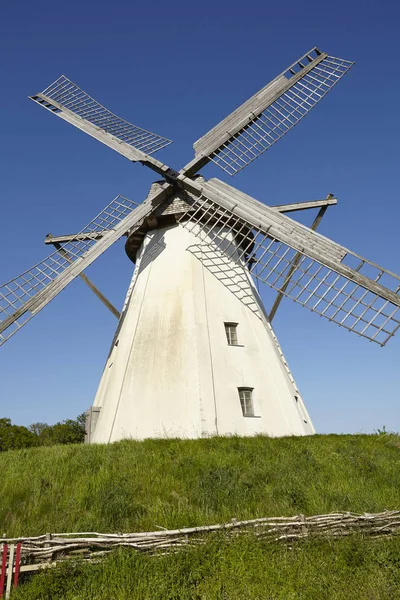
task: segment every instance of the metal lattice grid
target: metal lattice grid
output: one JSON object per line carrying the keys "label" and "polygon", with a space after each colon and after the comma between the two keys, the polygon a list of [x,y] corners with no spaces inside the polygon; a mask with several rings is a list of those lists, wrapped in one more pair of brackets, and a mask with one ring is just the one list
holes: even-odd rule
{"label": "metal lattice grid", "polygon": [[[280,139],[302,119],[332,88],[346,73],[352,66],[352,62],[329,56],[321,61],[273,102],[260,114],[239,131],[210,155],[212,161],[230,175],[234,175],[261,155]],[[287,70],[284,74],[288,78],[296,76],[305,66],[300,60]],[[304,58],[308,61],[315,59],[307,53]]]}
{"label": "metal lattice grid", "polygon": [[[254,276],[274,289],[314,312],[343,327],[383,346],[393,336],[400,326],[399,307],[362,285],[328,267],[274,238],[206,198],[202,195],[192,208],[182,216],[181,223],[200,238],[202,248],[208,244],[213,255],[218,256],[221,264],[228,263],[234,260]],[[382,268],[349,251],[341,262],[355,272],[368,278],[372,283],[377,282],[398,295],[400,305],[400,277]],[[208,254],[203,251],[196,253],[194,248],[188,248],[200,259]],[[227,232],[231,233],[231,241],[226,241]]]}
{"label": "metal lattice grid", "polygon": [[118,196],[80,232],[70,241],[63,245],[62,252],[56,250],[45,259],[15,278],[0,286],[0,326],[16,315],[17,319],[12,321],[8,327],[0,332],[0,346],[28,321],[32,318],[33,314],[24,310],[24,305],[53,281],[73,263],[87,252],[105,232],[110,230],[130,213],[138,204],[121,196]]}
{"label": "metal lattice grid", "polygon": [[[63,75],[45,89],[42,93],[32,97],[35,101],[56,114],[64,108],[127,144],[147,154],[152,154],[173,142],[168,139],[138,127],[117,116],[95,100],[75,84]],[[57,103],[60,107],[51,104],[52,101]]]}

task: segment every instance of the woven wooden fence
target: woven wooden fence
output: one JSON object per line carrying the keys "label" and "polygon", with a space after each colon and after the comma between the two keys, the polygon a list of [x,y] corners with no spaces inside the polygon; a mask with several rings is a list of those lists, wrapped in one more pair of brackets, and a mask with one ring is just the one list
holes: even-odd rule
{"label": "woven wooden fence", "polygon": [[17,585],[19,573],[36,570],[55,565],[59,561],[72,556],[80,556],[89,561],[97,561],[117,547],[126,547],[138,552],[151,553],[162,553],[176,551],[184,547],[200,545],[204,542],[206,537],[217,532],[229,539],[239,535],[250,533],[271,542],[287,541],[292,542],[312,536],[342,537],[356,532],[371,536],[382,536],[400,534],[400,510],[377,513],[335,513],[306,517],[302,515],[291,517],[271,517],[242,521],[234,519],[228,523],[172,530],[161,529],[157,531],[119,534],[107,534],[92,532],[47,534],[35,537],[3,538],[0,553],[2,560],[0,578],[0,598],[6,585],[6,598],[10,594],[11,584]]}
{"label": "woven wooden fence", "polygon": [[75,553],[86,554],[90,557],[109,552],[117,547],[128,547],[140,552],[153,553],[160,550],[173,549],[200,544],[204,541],[205,536],[217,532],[222,532],[227,538],[250,532],[270,541],[290,541],[318,535],[343,536],[356,531],[368,535],[383,535],[400,533],[400,511],[386,511],[381,513],[335,513],[306,517],[302,515],[291,517],[271,517],[242,521],[234,519],[228,523],[172,530],[161,529],[157,531],[119,534],[106,534],[94,532],[49,534],[33,537],[4,539],[4,543],[13,544],[21,543],[21,561],[34,563],[55,560]]}

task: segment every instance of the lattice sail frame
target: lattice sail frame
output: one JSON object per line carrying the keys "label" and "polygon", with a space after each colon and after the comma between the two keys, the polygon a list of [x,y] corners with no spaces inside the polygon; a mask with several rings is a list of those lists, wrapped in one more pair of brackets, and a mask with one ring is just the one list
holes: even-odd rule
{"label": "lattice sail frame", "polygon": [[[396,332],[400,326],[399,306],[387,300],[365,287],[284,243],[214,202],[202,194],[181,217],[180,223],[199,237],[199,245],[187,248],[212,271],[230,269],[233,259],[250,273],[264,283],[314,312],[343,327],[383,346]],[[343,248],[345,256],[341,262],[366,277],[372,282],[378,282],[396,294],[400,294],[400,277],[348,250]],[[231,242],[223,244],[228,231],[231,235]],[[218,245],[210,243],[210,238],[218,239]]]}
{"label": "lattice sail frame", "polygon": [[[68,116],[68,112],[85,122],[103,131],[123,143],[149,156],[173,142],[168,139],[136,126],[117,116],[99,103],[66,77],[62,75],[42,92],[30,98],[58,116]],[[136,158],[140,161],[140,155]]]}
{"label": "lattice sail frame", "polygon": [[[211,159],[232,176],[268,149],[304,117],[343,76],[354,63],[326,55],[315,47],[194,144],[196,158],[178,174],[148,155],[171,143],[167,139],[137,127],[116,116],[63,76],[31,99],[46,109],[74,125],[131,160],[143,162],[164,176],[183,178],[193,175]],[[310,237],[305,245],[310,255],[289,244],[298,233],[305,241],[304,230],[278,240],[283,231],[268,236],[268,227],[257,228],[249,215],[255,208],[249,205],[249,214],[239,217],[203,194],[183,218],[187,227],[199,222],[212,235],[219,235],[221,228],[230,230],[235,238],[230,244],[240,249],[240,255],[223,246],[224,251],[200,237],[200,258],[221,270],[229,277],[233,256],[236,261],[236,276],[251,280],[250,273],[292,299],[342,326],[382,345],[393,335],[400,325],[396,298],[400,288],[399,277],[338,245],[328,242],[329,258],[337,264],[351,265],[354,274],[366,274],[373,289],[369,289],[368,279],[360,277],[358,282],[352,281],[350,268],[337,271],[318,261],[311,249],[314,238]],[[86,228],[65,246],[68,257],[57,252],[18,277],[0,287],[0,345],[14,333],[109,246],[136,223],[132,213],[140,213],[136,220],[152,212],[152,206],[132,210],[131,215],[115,219],[115,228],[107,229],[102,225]],[[391,295],[381,297],[376,290],[380,287],[377,282],[386,284]],[[325,243],[319,239],[321,250]]]}
{"label": "lattice sail frame", "polygon": [[230,175],[234,175],[260,156],[291,129],[320,101],[347,72],[354,63],[349,61],[327,55],[316,48],[313,48],[220,123],[194,144],[195,157],[206,156],[213,162]]}
{"label": "lattice sail frame", "polygon": [[[119,195],[106,207],[85,227],[70,241],[63,245],[62,252],[56,250],[46,258],[15,278],[0,286],[0,346],[25,324],[43,307],[40,303],[36,308],[34,302],[39,293],[43,291],[66,271],[71,268],[71,264],[82,259],[95,244],[108,232],[112,230],[131,213],[138,205],[134,202]],[[3,330],[9,319],[11,323]],[[16,313],[21,313],[19,317],[15,320]]]}

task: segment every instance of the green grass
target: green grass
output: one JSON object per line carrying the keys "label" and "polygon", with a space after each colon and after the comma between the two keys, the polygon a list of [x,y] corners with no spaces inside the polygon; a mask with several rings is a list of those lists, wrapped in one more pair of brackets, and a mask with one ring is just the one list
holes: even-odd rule
{"label": "green grass", "polygon": [[351,599],[370,600],[395,600],[400,598],[400,537],[382,540],[367,540],[357,536],[334,541],[327,539],[311,539],[291,547],[283,544],[267,544],[251,536],[239,538],[228,543],[220,536],[214,536],[203,546],[172,555],[151,557],[126,551],[117,551],[100,564],[67,563],[56,569],[50,569],[32,578],[31,583],[20,587],[12,600],[249,600],[347,600]]}
{"label": "green grass", "polygon": [[[104,446],[73,445],[5,452],[0,455],[1,490],[0,503],[0,530],[8,536],[35,535],[47,532],[90,531],[110,532],[154,530],[159,526],[169,528],[217,523],[230,520],[303,513],[307,515],[337,511],[373,512],[400,508],[400,437],[395,435],[330,435],[298,438],[218,438],[199,440],[168,440],[126,441]],[[247,537],[228,544],[221,538],[210,537],[204,546],[172,556],[150,557],[119,551],[100,565],[66,565],[39,575],[21,587],[16,597],[30,599],[91,599],[244,598],[356,598],[372,600],[399,598],[400,538],[373,540],[353,536],[337,541],[315,539],[289,547],[281,544],[266,545],[255,538]],[[67,578],[64,569],[71,569],[77,576]]]}
{"label": "green grass", "polygon": [[298,438],[217,438],[201,440],[169,440],[125,441],[109,445],[73,445],[5,452],[0,454],[1,489],[0,510],[1,532],[8,536],[35,535],[47,532],[86,531],[117,532],[122,531],[153,530],[158,526],[169,528],[207,524],[229,520],[234,517],[240,519],[303,513],[308,515],[338,510],[364,512],[400,508],[400,438],[396,436],[344,436],[330,435]]}

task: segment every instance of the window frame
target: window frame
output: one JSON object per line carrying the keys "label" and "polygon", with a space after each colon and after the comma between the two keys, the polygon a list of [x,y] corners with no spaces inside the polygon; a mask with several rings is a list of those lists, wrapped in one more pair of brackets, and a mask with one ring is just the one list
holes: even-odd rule
{"label": "window frame", "polygon": [[[242,386],[237,388],[238,390],[239,398],[243,417],[255,417],[254,407],[254,403],[253,394],[254,388],[247,386]],[[247,392],[251,394],[249,399],[241,395]],[[250,400],[250,412],[248,409],[248,400]]]}
{"label": "window frame", "polygon": [[[224,322],[225,333],[227,341],[228,346],[239,346],[238,337],[237,331],[238,323],[229,321],[230,322]],[[232,335],[232,330],[234,334],[234,336],[232,336]]]}

